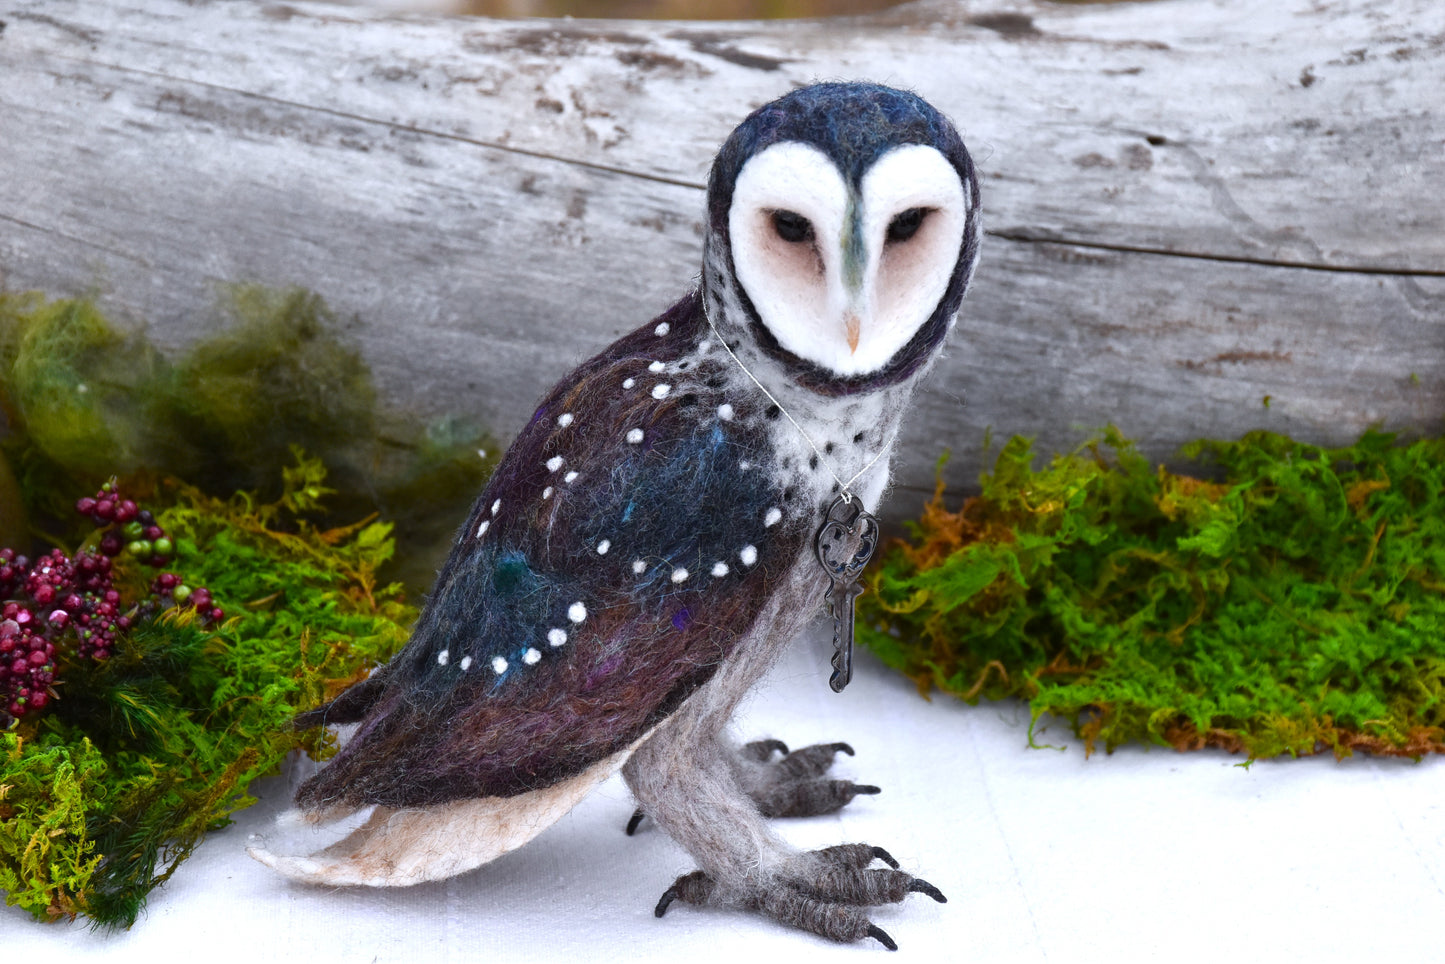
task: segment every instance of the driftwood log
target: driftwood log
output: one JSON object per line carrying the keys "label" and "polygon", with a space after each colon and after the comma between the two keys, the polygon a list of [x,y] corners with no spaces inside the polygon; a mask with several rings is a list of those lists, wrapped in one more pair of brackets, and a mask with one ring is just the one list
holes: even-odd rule
{"label": "driftwood log", "polygon": [[[755,23],[512,21],[388,16],[323,4],[155,0],[2,0],[0,13],[0,282],[57,296],[92,292],[114,314],[146,321],[161,346],[179,348],[204,330],[219,282],[248,281],[313,288],[347,319],[390,402],[426,417],[466,412],[505,438],[522,425],[536,396],[574,363],[664,308],[692,282],[699,265],[703,181],[713,150],[748,110],[795,85],[822,78],[865,77],[915,88],[956,119],[982,168],[987,231],[984,259],[955,337],[906,435],[900,484],[928,491],[937,454],[950,447],[949,483],[968,488],[981,467],[984,430],[1037,435],[1041,451],[1071,449],[1089,428],[1114,421],[1161,459],[1187,439],[1271,428],[1319,442],[1346,442],[1372,423],[1413,432],[1440,431],[1445,396],[1445,5],[1435,0],[1181,0],[1070,6],[1025,0],[927,0],[864,19]],[[903,492],[893,511],[912,514],[919,500]]]}

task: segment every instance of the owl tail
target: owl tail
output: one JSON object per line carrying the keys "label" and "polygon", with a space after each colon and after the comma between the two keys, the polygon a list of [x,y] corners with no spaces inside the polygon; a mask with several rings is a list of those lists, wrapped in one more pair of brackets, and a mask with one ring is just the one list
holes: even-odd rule
{"label": "owl tail", "polygon": [[[277,854],[264,847],[248,847],[249,855],[290,878],[303,882],[328,885],[407,886],[452,876],[471,870],[523,845],[570,811],[594,786],[618,771],[631,749],[594,764],[581,774],[549,787],[512,796],[455,801],[433,807],[398,809],[378,805],[361,825],[339,841],[306,856]],[[281,826],[333,821],[360,811],[344,809],[323,811],[288,811],[277,819]]]}

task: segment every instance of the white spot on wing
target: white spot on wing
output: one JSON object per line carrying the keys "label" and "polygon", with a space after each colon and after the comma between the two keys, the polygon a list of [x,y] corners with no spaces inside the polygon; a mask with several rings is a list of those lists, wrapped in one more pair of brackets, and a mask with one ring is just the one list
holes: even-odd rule
{"label": "white spot on wing", "polygon": [[662,372],[666,366],[664,362],[660,361],[654,361],[649,366],[649,371],[655,373]]}
{"label": "white spot on wing", "polygon": [[746,566],[751,566],[756,563],[758,556],[758,552],[755,546],[751,545],[747,545],[740,551],[739,556],[740,561]]}
{"label": "white spot on wing", "polygon": [[735,413],[732,404],[724,403],[718,407],[717,412],[719,418],[725,421],[731,421],[734,417]]}
{"label": "white spot on wing", "polygon": [[541,658],[541,652],[534,648],[528,648],[523,656],[523,661],[528,665],[535,665]]}
{"label": "white spot on wing", "polygon": [[464,656],[459,665],[462,671],[468,671],[472,663],[472,658],[469,656]]}
{"label": "white spot on wing", "polygon": [[583,603],[579,601],[573,603],[569,608],[567,613],[569,620],[575,624],[580,624],[586,619],[587,611]]}
{"label": "white spot on wing", "polygon": [[596,550],[599,555],[605,555],[609,550],[611,546],[610,540],[604,539],[597,544]]}
{"label": "white spot on wing", "polygon": [[565,413],[558,417],[557,424],[561,427],[567,427],[573,422],[574,416],[570,413]]}
{"label": "white spot on wing", "polygon": [[635,574],[641,575],[646,570],[646,564],[643,560],[639,559],[632,562],[632,569]]}
{"label": "white spot on wing", "polygon": [[574,471],[569,471],[564,477],[564,482],[569,483],[573,482],[578,476],[578,472]]}
{"label": "white spot on wing", "polygon": [[495,673],[499,675],[505,673],[508,667],[508,661],[499,655],[492,660],[491,665]]}
{"label": "white spot on wing", "polygon": [[638,444],[643,441],[644,433],[640,428],[635,428],[628,431],[626,435],[626,441],[630,444]]}
{"label": "white spot on wing", "polygon": [[501,500],[497,498],[494,502],[491,507],[491,515],[495,516],[499,510],[501,504]]}
{"label": "white spot on wing", "polygon": [[549,471],[554,472],[560,469],[564,461],[561,456],[554,456],[545,463]]}
{"label": "white spot on wing", "polygon": [[553,487],[549,486],[543,489],[542,496],[543,500],[550,498],[554,491]]}
{"label": "white spot on wing", "polygon": [[671,386],[667,384],[658,384],[652,389],[651,396],[657,399],[662,399],[670,392]]}
{"label": "white spot on wing", "polygon": [[634,378],[629,377],[623,381],[622,386],[625,389],[630,389],[634,387],[636,383]]}
{"label": "white spot on wing", "polygon": [[687,569],[680,567],[674,569],[671,575],[671,581],[675,584],[679,584],[688,579],[690,574]]}
{"label": "white spot on wing", "polygon": [[654,331],[657,336],[665,336],[670,331],[670,325],[666,322],[662,322],[655,327]]}
{"label": "white spot on wing", "polygon": [[555,647],[563,646],[567,641],[568,637],[566,632],[559,628],[553,628],[548,631],[547,637],[550,646]]}
{"label": "white spot on wing", "polygon": [[781,510],[776,507],[770,507],[765,515],[764,523],[765,527],[770,527],[776,524],[781,520],[782,516]]}
{"label": "white spot on wing", "polygon": [[483,536],[489,528],[490,522],[483,520],[479,526],[476,535],[479,537]]}
{"label": "white spot on wing", "polygon": [[711,340],[703,340],[698,347],[700,353],[707,353],[711,348]]}
{"label": "white spot on wing", "polygon": [[727,575],[729,571],[729,567],[723,562],[719,561],[712,568],[711,572],[714,577],[722,577]]}
{"label": "white spot on wing", "polygon": [[449,663],[449,650],[444,649],[437,654],[437,661],[438,665],[445,666]]}

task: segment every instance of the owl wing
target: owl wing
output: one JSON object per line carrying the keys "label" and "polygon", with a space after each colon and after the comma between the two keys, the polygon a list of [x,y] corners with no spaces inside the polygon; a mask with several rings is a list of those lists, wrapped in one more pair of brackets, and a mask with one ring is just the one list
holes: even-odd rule
{"label": "owl wing", "polygon": [[303,718],[302,723],[361,721],[356,734],[331,763],[301,788],[296,802],[307,809],[378,804],[391,808],[428,807],[484,797],[516,797],[563,783],[636,744],[716,672],[742,638],[779,575],[796,561],[807,537],[806,514],[788,511],[789,496],[774,483],[762,433],[745,429],[757,414],[722,398],[721,361],[698,347],[708,330],[694,296],[575,370],[548,395],[506,455],[474,507],[409,644],[371,679]]}

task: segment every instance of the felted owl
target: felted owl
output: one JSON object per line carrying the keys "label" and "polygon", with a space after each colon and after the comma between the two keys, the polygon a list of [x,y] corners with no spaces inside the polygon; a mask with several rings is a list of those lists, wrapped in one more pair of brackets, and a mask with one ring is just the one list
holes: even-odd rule
{"label": "felted owl", "polygon": [[675,901],[753,911],[837,941],[893,940],[869,920],[866,908],[938,889],[906,873],[883,849],[859,843],[800,853],[769,829],[770,817],[831,813],[873,788],[826,776],[842,742],[789,751],[776,739],[738,745],[726,732],[734,708],[793,638],[830,602],[840,630],[833,687],[847,682],[853,577],[877,536],[868,513],[887,488],[890,455],[911,396],[951,329],[979,255],[979,190],[970,156],[952,124],[917,95],[867,83],[829,83],[797,89],[749,115],[722,146],[710,173],[701,284],[661,315],[579,366],[547,393],[487,484],[456,539],[410,641],[393,660],[331,702],[298,718],[297,727],[356,723],[351,739],[295,796],[304,818],[324,822],[374,806],[371,816],[342,842],[310,856],[252,853],[291,878],[327,884],[406,885],[465,872],[527,842],[619,768],[641,809],[693,856],[699,868],[666,888],[656,915]]}

